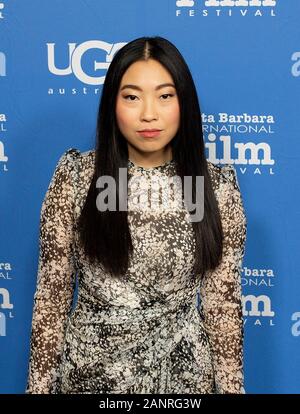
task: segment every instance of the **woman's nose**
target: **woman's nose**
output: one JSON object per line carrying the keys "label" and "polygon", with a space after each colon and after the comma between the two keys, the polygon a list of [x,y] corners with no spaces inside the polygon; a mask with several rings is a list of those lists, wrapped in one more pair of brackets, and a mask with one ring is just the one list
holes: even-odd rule
{"label": "woman's nose", "polygon": [[143,104],[141,112],[141,118],[145,120],[151,121],[153,119],[157,119],[158,114],[157,113],[157,109],[154,101],[150,99],[150,100],[145,101]]}

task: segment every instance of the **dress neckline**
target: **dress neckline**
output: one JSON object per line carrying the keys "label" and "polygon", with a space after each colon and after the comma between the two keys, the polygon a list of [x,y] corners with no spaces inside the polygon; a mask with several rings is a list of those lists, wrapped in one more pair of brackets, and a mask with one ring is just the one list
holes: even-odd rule
{"label": "dress neckline", "polygon": [[138,171],[147,173],[160,171],[161,172],[166,170],[170,167],[175,165],[175,161],[172,157],[172,159],[158,166],[150,167],[146,167],[140,166],[136,164],[129,159],[128,160],[128,168],[134,171]]}

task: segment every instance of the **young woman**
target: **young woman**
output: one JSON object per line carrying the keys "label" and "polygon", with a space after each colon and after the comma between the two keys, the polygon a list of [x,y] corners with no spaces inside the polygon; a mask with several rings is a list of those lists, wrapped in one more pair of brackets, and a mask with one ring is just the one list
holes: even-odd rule
{"label": "young woman", "polygon": [[[195,87],[190,71],[181,54],[173,44],[161,37],[143,37],[130,42],[118,51],[108,69],[100,101],[95,149],[83,153],[71,148],[61,156],[43,201],[40,222],[40,257],[32,323],[31,346],[27,393],[244,393],[243,374],[243,326],[240,275],[246,240],[246,218],[235,169],[232,165],[218,166],[206,160],[199,104]],[[204,177],[203,206],[205,211],[201,220],[191,220],[191,212],[182,201],[183,188],[190,190],[194,202],[198,193],[195,177]],[[183,187],[170,185],[169,203],[165,202],[164,187],[157,187],[157,180],[180,178]],[[114,188],[117,208],[102,208]],[[72,306],[76,275],[78,282],[78,301]],[[152,207],[146,194],[156,201],[156,208],[137,208],[137,204]],[[124,167],[128,181],[125,189],[119,174]],[[99,183],[104,176],[111,179],[105,189]],[[127,208],[120,208],[125,194],[127,189]],[[185,184],[184,177],[192,177],[192,187]],[[198,308],[195,300],[199,290],[201,302]]]}

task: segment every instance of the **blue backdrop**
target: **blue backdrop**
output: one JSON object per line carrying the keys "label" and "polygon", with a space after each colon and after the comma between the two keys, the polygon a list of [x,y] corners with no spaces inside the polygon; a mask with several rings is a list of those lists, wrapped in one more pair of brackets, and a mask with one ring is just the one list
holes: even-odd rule
{"label": "blue backdrop", "polygon": [[247,242],[242,276],[245,329],[245,387],[247,393],[300,393],[300,308],[299,249],[300,213],[299,180],[300,142],[299,138],[300,54],[300,2],[296,0],[283,1],[181,0],[78,0],[26,1],[0,1],[0,223],[0,393],[24,393],[26,383],[33,300],[37,277],[39,215],[42,201],[59,158],[66,149],[74,147],[84,151],[93,148],[99,97],[107,68],[117,49],[135,38],[146,35],[159,35],[167,38],[177,46],[189,65],[197,87],[203,118],[203,125],[208,160],[220,164],[233,163],[237,170],[248,222]]}

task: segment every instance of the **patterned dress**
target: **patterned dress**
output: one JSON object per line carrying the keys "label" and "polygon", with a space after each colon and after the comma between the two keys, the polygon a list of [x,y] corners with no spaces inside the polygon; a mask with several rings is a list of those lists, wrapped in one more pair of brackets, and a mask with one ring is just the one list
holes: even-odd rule
{"label": "patterned dress", "polygon": [[[93,172],[95,149],[82,153],[72,147],[62,155],[57,165],[42,204],[40,220],[40,251],[36,292],[34,298],[28,379],[25,393],[130,393],[134,394],[229,393],[245,393],[243,371],[243,342],[244,336],[240,272],[245,249],[246,231],[246,218],[235,169],[230,164],[221,167],[208,162],[208,167],[219,206],[225,238],[222,263],[213,271],[207,271],[202,279],[193,273],[195,245],[191,222],[187,219],[189,213],[178,201],[176,185],[174,185],[167,201],[162,187],[158,188],[157,183],[176,175],[174,159],[158,167],[142,168],[128,160],[128,171],[132,186],[128,186],[128,219],[134,248],[127,274],[121,279],[112,278],[101,266],[92,265],[85,255],[79,240],[77,221],[85,200]],[[157,209],[136,209],[137,198],[143,201],[144,194],[135,192],[134,176],[149,184]],[[77,279],[78,295],[76,303],[73,299]],[[202,302],[197,307],[197,294]]]}

